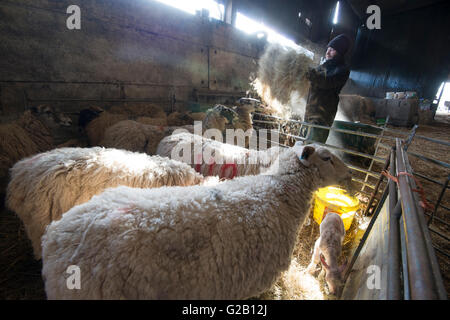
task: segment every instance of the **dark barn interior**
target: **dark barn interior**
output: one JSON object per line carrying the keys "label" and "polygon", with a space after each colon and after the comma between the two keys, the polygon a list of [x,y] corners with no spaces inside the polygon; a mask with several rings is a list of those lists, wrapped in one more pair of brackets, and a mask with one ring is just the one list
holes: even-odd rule
{"label": "dark barn interior", "polygon": [[[0,300],[37,300],[68,297],[48,293],[43,276],[47,250],[39,260],[24,217],[18,212],[23,209],[27,218],[37,214],[30,203],[54,198],[47,205],[50,222],[59,220],[66,211],[91,199],[82,191],[101,184],[86,172],[86,180],[72,180],[76,201],[66,208],[56,200],[57,186],[42,191],[33,185],[50,185],[61,173],[54,173],[53,179],[36,181],[11,169],[21,163],[34,179],[53,170],[47,163],[30,170],[41,153],[67,148],[103,147],[162,156],[160,142],[179,127],[194,134],[194,121],[201,121],[204,128],[231,129],[278,130],[280,140],[269,145],[290,149],[299,141],[316,142],[341,158],[350,169],[355,187],[351,194],[361,203],[342,243],[342,253],[338,260],[351,262],[342,273],[341,295],[333,295],[323,272],[313,277],[306,272],[321,231],[313,213],[316,202],[312,202],[289,253],[290,266],[274,276],[270,285],[261,285],[249,296],[216,294],[205,298],[252,299],[356,299],[447,299],[450,288],[449,252],[450,164],[450,2],[442,0],[315,0],[223,0],[193,1],[188,11],[187,1],[139,0],[2,0],[0,6],[0,180],[2,203],[0,215]],[[351,40],[343,60],[349,68],[349,76],[339,93],[339,102],[333,124],[312,123],[307,116],[312,87],[303,80],[310,69],[323,63],[331,40],[342,33]],[[199,165],[188,163],[200,176],[219,175],[221,185],[241,174],[239,165],[227,163],[212,175],[212,163],[208,163],[204,173]],[[357,271],[370,263],[382,268],[381,290],[358,289],[365,280]],[[169,285],[166,292],[153,295],[124,293],[117,299],[187,299]],[[397,207],[391,189],[396,189],[395,198],[403,209],[395,222],[399,255],[392,258],[391,220]],[[407,185],[413,190],[411,200],[407,197],[398,173],[401,160],[406,163]],[[308,138],[314,125],[331,130],[323,142]],[[282,69],[276,64],[284,51],[305,59],[293,62]],[[380,8],[380,29],[370,27],[371,4]],[[80,28],[69,28],[73,11],[67,9],[74,5],[80,9]],[[268,50],[275,43],[284,48],[273,55],[270,66],[264,65]],[[285,98],[276,96],[276,82],[290,88]],[[262,67],[273,68],[269,77],[275,84],[263,82]],[[417,217],[409,218],[407,207],[412,203]],[[402,240],[419,237],[417,247]],[[69,168],[72,158],[54,164]],[[12,208],[12,199],[23,204],[22,208]],[[129,187],[150,188],[154,186],[137,186],[135,177]],[[194,183],[167,184],[193,188]],[[419,289],[412,286],[415,276],[421,284]],[[391,258],[401,265],[394,272]],[[232,112],[232,120],[220,110]],[[100,298],[88,294],[80,299]],[[63,211],[52,217],[56,207]],[[306,91],[301,91],[304,82],[308,84]],[[308,137],[301,132],[308,127]],[[419,260],[421,268],[412,267]],[[221,267],[227,269],[226,260]]]}

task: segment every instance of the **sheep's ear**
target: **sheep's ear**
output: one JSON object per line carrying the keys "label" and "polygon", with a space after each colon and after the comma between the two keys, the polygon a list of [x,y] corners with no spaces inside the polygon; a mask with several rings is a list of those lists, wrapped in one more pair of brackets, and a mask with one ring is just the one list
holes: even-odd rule
{"label": "sheep's ear", "polygon": [[305,166],[309,166],[310,164],[309,159],[311,155],[315,152],[315,148],[312,146],[307,145],[302,147],[301,153],[299,157],[299,159]]}

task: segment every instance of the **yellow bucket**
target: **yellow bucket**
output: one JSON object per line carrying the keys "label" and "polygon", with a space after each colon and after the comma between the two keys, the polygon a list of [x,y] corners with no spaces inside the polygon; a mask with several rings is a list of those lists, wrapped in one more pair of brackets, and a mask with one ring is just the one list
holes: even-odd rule
{"label": "yellow bucket", "polygon": [[346,232],[350,228],[355,214],[359,207],[359,200],[355,198],[348,195],[345,190],[337,187],[325,187],[327,188],[322,188],[315,192],[315,197],[314,212],[313,216],[315,221],[320,225],[325,215],[330,212],[334,212],[340,215],[343,221]]}

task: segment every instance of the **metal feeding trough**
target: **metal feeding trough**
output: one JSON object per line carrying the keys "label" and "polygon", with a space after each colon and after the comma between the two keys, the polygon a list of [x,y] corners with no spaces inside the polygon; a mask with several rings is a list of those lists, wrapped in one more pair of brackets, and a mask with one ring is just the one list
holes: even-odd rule
{"label": "metal feeding trough", "polygon": [[[332,130],[330,131],[326,144],[333,145],[341,148],[348,149],[371,155],[375,154],[376,141],[373,137],[358,135]],[[383,129],[366,124],[335,120],[333,123],[332,128],[351,131],[355,132],[366,133],[370,135],[380,135]],[[349,161],[371,161],[368,159],[362,159],[361,157],[349,154],[341,151],[335,150],[334,153],[343,159]]]}

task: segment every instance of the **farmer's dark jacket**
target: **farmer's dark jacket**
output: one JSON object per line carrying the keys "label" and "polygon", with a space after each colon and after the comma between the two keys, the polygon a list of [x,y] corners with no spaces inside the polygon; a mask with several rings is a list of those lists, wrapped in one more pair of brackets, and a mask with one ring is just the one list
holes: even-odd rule
{"label": "farmer's dark jacket", "polygon": [[342,58],[335,58],[328,60],[321,65],[313,69],[310,69],[306,74],[306,78],[310,81],[311,85],[308,101],[305,114],[305,121],[328,126],[331,126],[335,117],[339,100],[339,93],[349,77],[349,69]]}

